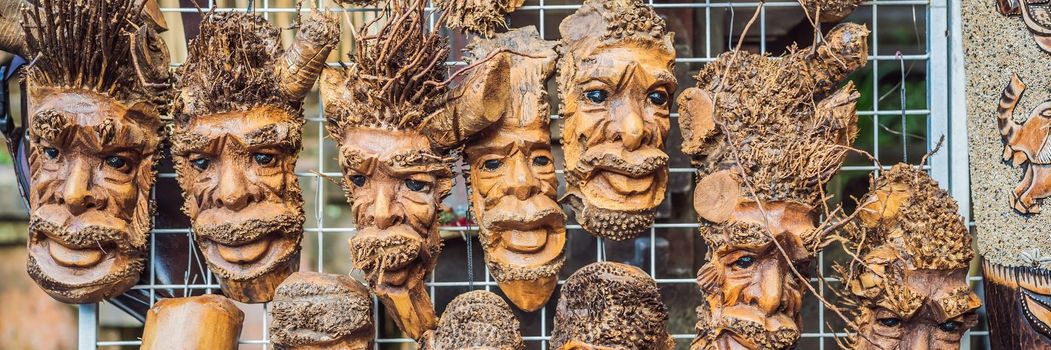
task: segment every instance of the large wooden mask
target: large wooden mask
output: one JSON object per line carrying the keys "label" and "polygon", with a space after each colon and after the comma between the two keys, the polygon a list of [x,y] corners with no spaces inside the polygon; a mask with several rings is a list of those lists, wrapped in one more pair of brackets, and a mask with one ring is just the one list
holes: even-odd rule
{"label": "large wooden mask", "polygon": [[807,263],[821,246],[817,209],[825,182],[837,171],[856,133],[855,101],[859,96],[851,82],[836,90],[837,83],[866,63],[868,30],[862,25],[846,24],[833,28],[819,48],[796,50],[780,58],[742,52],[724,54],[697,74],[698,87],[687,89],[679,98],[684,153],[692,156],[699,180],[694,191],[694,206],[700,218],[700,234],[711,247],[707,261],[698,272],[698,283],[707,303],[698,308],[697,336],[692,349],[780,349],[792,347],[799,336],[799,315],[804,287],[790,268]]}
{"label": "large wooden mask", "polygon": [[650,227],[654,221],[656,208],[663,200],[668,178],[668,155],[662,150],[670,127],[671,97],[675,90],[673,33],[667,33],[664,21],[649,7],[639,0],[589,0],[574,14],[566,18],[560,25],[561,39],[558,84],[562,102],[560,113],[564,119],[562,134],[565,156],[566,192],[562,200],[570,205],[583,228],[595,235],[616,240],[633,238]]}
{"label": "large wooden mask", "polygon": [[153,210],[150,193],[154,180],[155,155],[161,139],[161,114],[169,94],[168,56],[164,44],[142,12],[142,5],[135,0],[93,1],[43,2],[38,7],[26,3],[21,7],[22,33],[3,33],[2,49],[21,54],[34,61],[24,74],[29,97],[28,122],[29,203],[30,207],[28,274],[52,297],[66,303],[93,303],[119,295],[135,284],[144,269]]}
{"label": "large wooden mask", "polygon": [[269,328],[270,339],[277,350],[360,350],[371,349],[374,332],[372,316],[372,300],[366,287],[348,276],[311,272],[295,272],[278,286],[270,310],[271,322]]}
{"label": "large wooden mask", "polygon": [[494,293],[486,291],[471,291],[457,296],[447,306],[435,330],[428,331],[419,342],[421,350],[524,350],[525,346],[520,331],[520,326],[511,309],[503,299]]}
{"label": "large wooden mask", "polygon": [[302,22],[292,48],[286,51],[280,45],[279,30],[255,13],[212,13],[202,22],[200,35],[190,42],[187,61],[179,70],[178,95],[175,108],[175,126],[172,132],[172,152],[179,181],[185,199],[183,210],[191,219],[195,238],[210,268],[218,277],[224,294],[240,302],[255,303],[270,301],[278,284],[297,269],[304,220],[302,196],[294,170],[301,144],[302,100],[319,75],[325,59],[338,40],[339,30],[337,20],[316,13]]}
{"label": "large wooden mask", "polygon": [[655,281],[638,267],[612,262],[598,262],[587,265],[571,275],[562,287],[556,312],[550,348],[559,350],[674,350],[674,342],[666,330],[668,314]]}
{"label": "large wooden mask", "polygon": [[[509,82],[514,93],[500,105],[486,106],[481,100],[460,98],[456,103],[465,109],[497,108],[491,114],[503,115],[500,119],[467,142],[465,152],[470,169],[471,201],[473,214],[481,229],[480,237],[485,251],[485,260],[491,273],[503,291],[516,306],[527,311],[535,311],[545,304],[556,285],[558,272],[564,263],[565,216],[557,200],[557,182],[550,142],[548,97],[546,91],[546,81],[553,73],[557,55],[554,50],[555,42],[541,40],[535,27],[527,27],[500,34],[491,39],[475,40],[468,49],[467,62],[479,61],[500,49],[512,50],[525,55],[499,54],[512,57],[506,76],[492,76]],[[492,72],[477,70],[469,81],[484,79]],[[465,84],[466,88],[488,84]],[[468,93],[464,96],[486,97]]]}
{"label": "large wooden mask", "polygon": [[975,325],[981,301],[970,288],[967,279],[968,268],[973,256],[970,234],[958,212],[957,203],[926,172],[906,164],[900,164],[885,172],[873,183],[871,191],[861,202],[866,204],[860,210],[858,224],[850,227],[847,249],[860,253],[860,261],[852,261],[848,268],[837,268],[845,283],[845,293],[853,307],[858,334],[849,340],[849,345],[856,349],[931,349],[942,350],[959,349],[963,334]]}

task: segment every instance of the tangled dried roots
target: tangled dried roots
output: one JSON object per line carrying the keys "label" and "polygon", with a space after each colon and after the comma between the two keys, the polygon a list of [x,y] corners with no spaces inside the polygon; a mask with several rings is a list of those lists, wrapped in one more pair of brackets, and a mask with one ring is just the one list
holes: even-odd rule
{"label": "tangled dried roots", "polygon": [[826,23],[832,23],[840,21],[849,15],[861,4],[862,0],[801,0],[801,5],[806,8],[810,16],[818,15],[818,21]]}
{"label": "tangled dried roots", "polygon": [[492,37],[497,28],[507,28],[505,17],[523,4],[525,0],[436,0],[435,4],[441,11],[445,12],[447,26],[454,29],[460,29],[478,34],[484,37]]}
{"label": "tangled dried roots", "polygon": [[448,305],[439,322],[433,338],[434,349],[462,349],[478,347],[483,347],[504,350],[521,350],[526,348],[519,332],[520,326],[511,309],[503,299],[493,293],[485,291],[472,291],[458,296]]}
{"label": "tangled dried roots", "polygon": [[574,340],[594,345],[633,350],[656,349],[667,341],[668,335],[665,327],[668,317],[667,309],[663,303],[656,283],[644,271],[632,266],[609,262],[599,262],[585,266],[569,277],[563,287],[556,313],[554,330],[551,341],[553,348],[559,348],[569,341]]}

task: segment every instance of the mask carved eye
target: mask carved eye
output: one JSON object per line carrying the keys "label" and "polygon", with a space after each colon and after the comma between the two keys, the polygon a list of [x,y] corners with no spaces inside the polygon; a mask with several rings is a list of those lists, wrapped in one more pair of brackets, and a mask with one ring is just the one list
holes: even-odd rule
{"label": "mask carved eye", "polygon": [[106,165],[114,169],[124,171],[128,166],[128,162],[123,158],[119,156],[112,155],[105,158]]}
{"label": "mask carved eye", "polygon": [[193,167],[201,171],[205,170],[209,167],[210,163],[210,159],[204,157],[191,160]]}
{"label": "mask carved eye", "polygon": [[946,332],[954,332],[960,329],[961,325],[959,322],[953,321],[948,321],[938,324],[938,328],[943,331]]}
{"label": "mask carved eye", "polygon": [[56,159],[59,155],[59,151],[56,149],[52,147],[44,147],[43,152],[48,159]]}
{"label": "mask carved eye", "polygon": [[608,92],[604,90],[589,90],[584,93],[584,95],[587,99],[593,103],[597,104],[601,104],[607,101],[608,96]]}
{"label": "mask carved eye", "polygon": [[426,192],[430,190],[430,186],[427,183],[410,179],[404,181],[406,187],[412,191],[417,192]]}
{"label": "mask carved eye", "polygon": [[254,153],[253,158],[257,164],[265,166],[270,165],[274,163],[274,156],[269,154],[261,153]]}
{"label": "mask carved eye", "polygon": [[501,167],[503,163],[499,160],[493,159],[489,160],[486,160],[483,164],[483,168],[490,171],[495,170]]}
{"label": "mask carved eye", "polygon": [[901,319],[897,318],[882,318],[877,320],[881,325],[888,327],[898,327],[901,323]]}
{"label": "mask carved eye", "polygon": [[750,256],[745,256],[738,259],[733,263],[734,267],[738,268],[739,269],[747,269],[751,267],[754,263],[755,262],[755,258]]}
{"label": "mask carved eye", "polygon": [[364,186],[366,181],[366,177],[362,175],[350,175],[350,180],[354,185],[358,187],[362,187]]}
{"label": "mask carved eye", "polygon": [[540,157],[533,158],[533,165],[538,166],[546,166],[550,164],[551,162],[550,158],[549,158],[545,156],[538,156]]}
{"label": "mask carved eye", "polygon": [[653,91],[648,94],[649,101],[655,105],[660,106],[664,106],[668,101],[668,94],[663,91]]}

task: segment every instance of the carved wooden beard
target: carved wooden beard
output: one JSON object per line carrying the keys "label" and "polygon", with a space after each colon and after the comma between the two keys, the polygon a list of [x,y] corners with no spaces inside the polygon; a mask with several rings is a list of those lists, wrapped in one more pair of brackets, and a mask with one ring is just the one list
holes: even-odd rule
{"label": "carved wooden beard", "polygon": [[556,311],[550,348],[560,350],[589,349],[604,350],[611,349],[634,350],[670,350],[674,348],[674,342],[665,328],[668,316],[655,281],[643,271],[633,266],[610,262],[596,262],[583,267],[568,278],[562,288],[561,295]]}
{"label": "carved wooden beard", "polygon": [[[598,1],[589,1],[575,14],[567,18],[560,26],[564,41],[563,56],[560,66],[559,87],[563,102],[561,113],[564,120],[562,138],[564,145],[567,188],[563,200],[573,208],[577,220],[589,233],[615,240],[634,238],[653,224],[656,207],[663,201],[668,178],[667,166],[668,155],[662,150],[670,127],[670,97],[677,88],[672,70],[675,54],[671,48],[671,34],[664,34],[663,23],[607,23],[604,17],[629,15],[608,9],[604,6],[638,7],[642,4],[603,4]],[[627,40],[600,39],[602,35],[617,36],[603,33],[617,30],[627,31]],[[648,35],[659,31],[663,39],[634,37]],[[651,25],[647,28],[621,27]]]}
{"label": "carved wooden beard", "polygon": [[524,350],[525,346],[520,333],[520,325],[509,306],[496,294],[486,291],[471,291],[458,296],[448,305],[439,322],[436,330],[428,331],[419,342],[421,350],[467,350]]}
{"label": "carved wooden beard", "polygon": [[372,300],[367,289],[358,282],[347,276],[310,272],[295,272],[277,288],[270,312],[272,320],[269,331],[271,339],[276,349],[317,350],[363,350],[371,348],[374,332],[372,318]]}
{"label": "carved wooden beard", "polygon": [[1047,52],[1051,52],[1051,8],[1049,8],[1046,1],[1032,0],[1021,0],[1017,1],[1003,0],[996,0],[997,9],[1001,15],[1010,17],[1021,16],[1025,25],[1032,35],[1034,40],[1040,48]]}
{"label": "carved wooden beard", "polygon": [[266,302],[273,298],[274,289],[291,273],[297,271],[304,219],[302,197],[294,170],[300,146],[302,119],[283,109],[270,106],[258,106],[243,112],[231,112],[190,117],[177,121],[172,140],[172,151],[179,182],[185,197],[183,209],[191,219],[195,238],[213,272],[218,275],[224,294],[241,302]]}
{"label": "carved wooden beard", "polygon": [[152,209],[149,194],[154,178],[154,154],[159,142],[160,119],[155,109],[142,110],[143,105],[127,106],[117,100],[91,91],[42,88],[31,88],[29,131],[30,208],[28,273],[52,297],[65,303],[93,303],[119,295],[136,283],[145,264]]}
{"label": "carved wooden beard", "polygon": [[414,339],[435,326],[435,315],[424,284],[425,276],[433,271],[440,248],[437,217],[442,199],[451,187],[451,170],[444,158],[433,153],[430,140],[419,133],[360,127],[344,129],[340,143],[340,160],[344,173],[344,187],[356,221],[357,233],[349,242],[354,267],[364,271],[372,291],[377,295],[402,329]]}

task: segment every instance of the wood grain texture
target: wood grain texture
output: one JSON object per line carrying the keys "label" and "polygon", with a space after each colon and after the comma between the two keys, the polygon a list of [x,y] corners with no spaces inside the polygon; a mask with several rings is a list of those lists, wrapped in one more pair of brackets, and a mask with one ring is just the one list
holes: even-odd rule
{"label": "wood grain texture", "polygon": [[143,332],[141,350],[198,350],[202,349],[225,350],[236,350],[245,314],[228,299],[218,295],[206,295],[196,297],[164,299],[157,302],[149,311]]}
{"label": "wood grain texture", "polygon": [[278,287],[269,311],[271,319],[269,333],[272,344],[277,350],[364,350],[372,348],[372,343],[375,333],[372,317],[372,300],[367,288],[349,276],[328,274],[313,272],[296,272],[289,277]]}

